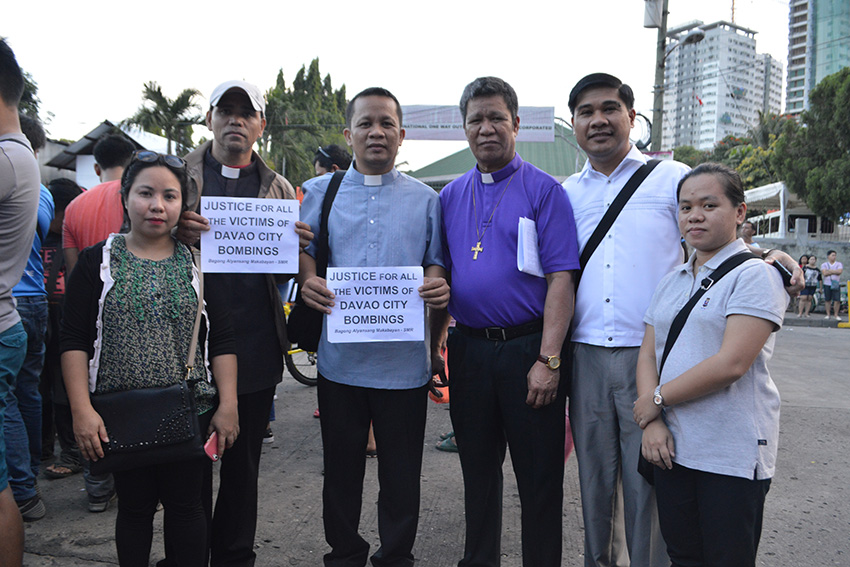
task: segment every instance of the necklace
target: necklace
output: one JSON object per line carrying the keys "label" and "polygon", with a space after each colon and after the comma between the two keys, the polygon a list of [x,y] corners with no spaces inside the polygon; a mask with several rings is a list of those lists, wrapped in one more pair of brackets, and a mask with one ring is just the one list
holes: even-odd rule
{"label": "necklace", "polygon": [[489,227],[496,210],[505,194],[516,172],[516,170],[511,176],[489,217],[485,224],[486,225],[482,231],[479,231],[478,219],[475,196],[475,183],[473,183],[473,202],[474,216],[477,240],[476,245],[470,249],[474,253],[473,260],[477,260],[478,254],[483,251],[481,243],[485,234]]}

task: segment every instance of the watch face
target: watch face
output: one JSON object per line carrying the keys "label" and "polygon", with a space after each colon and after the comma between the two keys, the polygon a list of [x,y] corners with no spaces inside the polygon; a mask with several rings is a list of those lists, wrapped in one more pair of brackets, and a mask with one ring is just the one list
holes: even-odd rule
{"label": "watch face", "polygon": [[654,404],[660,407],[663,403],[663,399],[660,394],[656,394],[653,399]]}
{"label": "watch face", "polygon": [[553,356],[548,359],[547,365],[550,369],[555,370],[559,368],[561,364],[561,359],[557,356]]}

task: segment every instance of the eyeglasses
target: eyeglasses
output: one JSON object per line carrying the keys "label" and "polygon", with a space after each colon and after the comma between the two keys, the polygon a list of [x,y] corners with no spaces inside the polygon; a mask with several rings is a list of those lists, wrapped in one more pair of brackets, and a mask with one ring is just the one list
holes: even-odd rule
{"label": "eyeglasses", "polygon": [[144,163],[154,163],[158,162],[175,169],[186,169],[186,162],[180,157],[168,154],[161,154],[156,152],[145,150],[138,150],[133,155],[133,161],[140,161]]}
{"label": "eyeglasses", "polygon": [[329,159],[332,159],[330,155],[320,146],[319,146],[317,150],[320,153],[324,156]]}

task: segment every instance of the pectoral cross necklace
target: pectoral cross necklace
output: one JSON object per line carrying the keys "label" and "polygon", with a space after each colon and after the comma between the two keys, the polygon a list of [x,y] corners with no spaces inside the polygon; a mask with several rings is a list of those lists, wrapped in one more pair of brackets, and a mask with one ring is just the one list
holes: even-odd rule
{"label": "pectoral cross necklace", "polygon": [[500,204],[516,172],[516,170],[511,176],[489,217],[485,224],[486,225],[481,231],[479,227],[475,194],[475,183],[473,182],[472,194],[473,202],[473,207],[477,241],[476,245],[470,249],[474,253],[473,260],[477,260],[478,254],[483,251],[481,244],[484,236],[490,225],[496,210]]}

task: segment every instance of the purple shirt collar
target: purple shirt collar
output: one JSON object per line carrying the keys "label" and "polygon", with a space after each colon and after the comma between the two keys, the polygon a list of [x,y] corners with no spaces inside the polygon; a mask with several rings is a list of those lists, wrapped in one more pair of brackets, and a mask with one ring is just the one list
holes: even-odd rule
{"label": "purple shirt collar", "polygon": [[507,178],[519,169],[523,161],[519,154],[516,152],[514,158],[503,168],[490,174],[483,173],[479,170],[477,164],[474,170],[474,175],[478,182],[488,184],[497,183]]}

